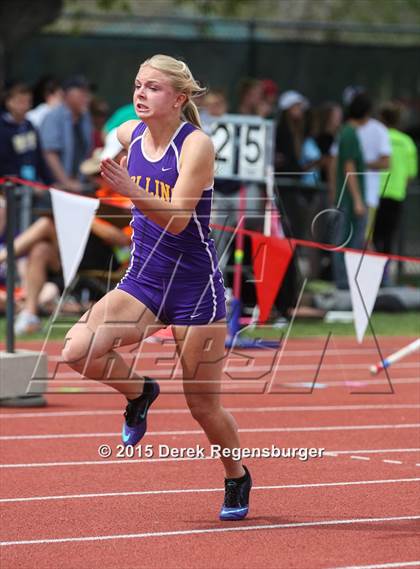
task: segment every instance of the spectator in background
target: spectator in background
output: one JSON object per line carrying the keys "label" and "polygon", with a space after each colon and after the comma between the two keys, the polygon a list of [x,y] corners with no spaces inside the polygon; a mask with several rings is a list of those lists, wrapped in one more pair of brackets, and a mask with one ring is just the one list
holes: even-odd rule
{"label": "spectator in background", "polygon": [[262,87],[262,97],[257,110],[258,115],[263,118],[270,119],[274,119],[276,115],[277,109],[277,105],[279,90],[277,84],[273,80],[269,79],[265,79],[261,81]]}
{"label": "spectator in background", "polygon": [[[35,107],[27,112],[26,118],[38,129],[46,116],[51,110],[62,102],[63,94],[62,87],[56,79],[52,77],[45,77],[36,84],[33,90]],[[36,103],[35,99],[41,97],[40,103]]]}
{"label": "spectator in background", "polygon": [[244,78],[239,85],[239,98],[238,113],[248,115],[257,115],[263,98],[263,90],[261,81],[250,78]]}
{"label": "spectator in background", "polygon": [[[407,185],[411,179],[416,177],[418,169],[417,150],[413,140],[406,134],[399,130],[401,108],[397,105],[391,102],[381,107],[380,118],[388,130],[391,143],[391,156],[388,176],[384,173],[381,178],[380,199],[375,221],[373,237],[373,242],[376,250],[385,253],[392,253],[392,244],[400,223],[403,202],[406,197]],[[388,279],[385,277],[385,285]]]}
{"label": "spectator in background", "polygon": [[13,175],[31,181],[39,181],[47,184],[51,182],[51,175],[45,162],[41,148],[39,137],[36,130],[29,120],[27,120],[26,115],[31,106],[32,96],[30,88],[22,83],[15,83],[6,89],[3,102],[4,107],[0,115],[0,175]]}
{"label": "spectator in background", "polygon": [[283,229],[287,236],[297,237],[303,234],[302,211],[301,194],[296,188],[302,181],[302,150],[305,134],[305,111],[309,105],[308,100],[302,95],[295,91],[286,91],[279,97],[279,115],[277,123],[275,150],[275,172],[281,176],[279,180],[279,198]]}
{"label": "spectator in background", "polygon": [[[23,280],[25,287],[25,298],[22,310],[18,315],[15,322],[15,335],[21,335],[31,333],[40,329],[41,321],[38,315],[39,299],[42,290],[47,281],[49,273],[57,274],[61,269],[61,265],[55,228],[53,218],[41,217],[15,239],[14,246],[16,256],[27,255],[27,261]],[[118,268],[118,263],[114,260],[112,246],[129,246],[130,238],[125,232],[100,218],[95,218],[92,222],[91,231],[81,263],[80,269],[91,269],[108,270],[112,261],[111,270]],[[7,260],[6,249],[1,249],[0,254],[0,265]]]}
{"label": "spectator in background", "polygon": [[[340,131],[334,154],[336,154],[336,175],[331,177],[331,182],[335,184],[337,211],[334,216],[334,244],[338,247],[347,247],[359,249],[363,247],[368,216],[365,194],[365,164],[361,145],[358,135],[358,131],[369,119],[371,104],[369,99],[363,92],[353,98],[347,110],[347,119]],[[333,253],[333,269],[335,284],[338,289],[348,289],[348,283],[343,252]]]}
{"label": "spectator in background", "polygon": [[60,184],[62,188],[70,191],[81,192],[83,188],[81,175],[79,171],[80,164],[90,155],[92,148],[92,126],[90,114],[88,110],[90,99],[90,92],[88,84],[82,76],[77,76],[67,80],[63,85],[64,93],[63,103],[51,110],[42,122],[40,130],[41,140],[47,162],[50,168],[56,183]]}
{"label": "spectator in background", "polygon": [[203,101],[202,106],[209,116],[214,117],[218,117],[222,116],[227,113],[228,106],[227,102],[227,98],[225,92],[221,89],[212,89],[205,94]]}
{"label": "spectator in background", "polygon": [[343,116],[342,110],[339,104],[332,102],[325,102],[319,109],[319,132],[315,139],[322,154],[320,172],[320,178],[323,183],[328,183],[331,166],[332,157],[330,152],[342,122]]}
{"label": "spectator in background", "polygon": [[319,117],[317,112],[313,109],[309,109],[305,112],[304,119],[304,133],[300,159],[300,165],[303,171],[307,173],[302,176],[302,183],[306,186],[316,186],[320,179],[321,152],[317,143],[316,138],[319,128]]}
{"label": "spectator in background", "polygon": [[109,116],[109,108],[108,103],[104,100],[97,97],[93,97],[90,104],[90,112],[92,120],[93,130],[93,149],[100,148],[104,147],[104,129],[106,121]]}
{"label": "spectator in background", "polygon": [[[27,255],[27,262],[24,270],[23,281],[25,292],[25,298],[22,309],[15,321],[15,335],[22,335],[33,332],[39,329],[42,323],[38,315],[40,295],[50,273],[54,275],[62,271],[54,222],[51,217],[43,216],[17,237],[14,242],[15,256]],[[90,234],[79,269],[85,270],[117,270],[120,266],[117,251],[113,248],[123,248],[128,247],[131,241],[131,233],[116,226],[101,218],[96,217],[93,221]],[[83,162],[82,167],[87,174],[91,175],[99,173],[101,159],[109,158],[119,160],[123,155],[123,149],[116,136],[116,129],[107,136],[105,147],[97,150],[93,157]],[[7,259],[7,252],[4,247],[0,252],[0,268]],[[106,192],[105,185],[100,177],[102,185],[101,194],[97,197],[103,197]],[[118,196],[119,202],[128,201]]]}
{"label": "spectator in background", "polygon": [[362,125],[358,127],[357,132],[360,142],[366,169],[365,180],[365,196],[368,213],[367,236],[371,236],[376,209],[378,207],[380,196],[380,170],[388,170],[391,149],[388,131],[382,123],[371,116],[373,107],[372,102],[367,92],[362,87],[355,87],[352,93],[352,86],[344,91],[344,102],[351,104],[352,98],[358,94],[365,96],[365,104],[368,109],[368,118]]}
{"label": "spectator in background", "polygon": [[[215,224],[231,227],[236,225],[238,217],[239,194],[240,184],[238,181],[218,177],[217,166],[216,167],[211,221]],[[210,90],[205,96],[200,117],[204,115],[203,128],[209,135],[209,129],[212,119],[223,117],[227,112],[228,106],[226,95],[222,90]],[[219,262],[219,267],[226,277],[226,267],[229,261],[229,254],[231,238],[232,234],[226,231],[217,230],[213,230]]]}
{"label": "spectator in background", "polygon": [[[265,187],[260,184],[251,182],[242,185],[245,189],[246,203],[245,214],[246,212],[246,228],[261,231],[263,227],[262,217],[263,217],[265,202]],[[243,115],[258,116],[258,111],[262,101],[263,95],[263,87],[261,81],[253,78],[245,78],[240,82],[239,89],[239,100],[238,113]],[[238,200],[237,206],[240,205]]]}
{"label": "spectator in background", "polygon": [[[305,111],[309,105],[308,100],[301,94],[292,90],[283,93],[278,100],[279,113],[277,123],[275,149],[275,169],[277,177],[276,183],[277,187],[277,201],[281,216],[281,226],[286,237],[297,237],[302,236],[304,228],[304,212],[307,205],[301,190],[303,169],[302,164],[302,148],[305,136]],[[280,290],[275,302],[280,318],[279,323],[284,318],[290,317],[290,309],[295,306],[299,292],[299,275],[295,256],[291,262],[286,273]]]}
{"label": "spectator in background", "polygon": [[[317,109],[319,124],[319,130],[315,137],[316,142],[321,154],[321,158],[319,168],[319,179],[322,190],[318,194],[320,200],[318,206],[318,212],[332,207],[335,199],[335,187],[333,192],[327,190],[331,189],[330,179],[330,175],[334,159],[331,154],[331,150],[339,130],[342,123],[343,115],[341,106],[337,103],[331,102],[325,102]],[[331,255],[323,249],[311,249],[309,253],[312,277],[332,281]],[[311,225],[311,232],[310,239],[318,242],[325,243],[331,238],[328,232],[328,226],[321,221],[321,217],[314,225],[312,222],[314,218],[312,216]]]}
{"label": "spectator in background", "polygon": [[211,125],[215,117],[222,117],[227,111],[227,99],[225,93],[222,89],[210,89],[204,96],[199,108],[199,112],[203,130],[210,135],[211,133]]}

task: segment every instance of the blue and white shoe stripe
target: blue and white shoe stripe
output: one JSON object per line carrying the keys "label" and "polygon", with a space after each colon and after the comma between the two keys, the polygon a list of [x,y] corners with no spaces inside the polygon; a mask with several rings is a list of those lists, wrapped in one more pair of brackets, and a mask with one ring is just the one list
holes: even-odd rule
{"label": "blue and white shoe stripe", "polygon": [[222,507],[221,511],[220,512],[220,518],[221,520],[226,519],[241,519],[243,518],[247,515],[249,508],[247,505],[246,507],[236,508],[230,508]]}

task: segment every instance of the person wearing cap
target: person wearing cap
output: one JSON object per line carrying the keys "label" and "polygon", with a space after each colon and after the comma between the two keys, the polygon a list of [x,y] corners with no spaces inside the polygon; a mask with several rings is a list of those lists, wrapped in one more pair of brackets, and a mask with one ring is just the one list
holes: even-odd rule
{"label": "person wearing cap", "polygon": [[304,112],[309,106],[308,100],[302,95],[296,91],[291,90],[283,93],[279,98],[278,104],[280,113],[277,123],[276,136],[276,150],[275,163],[277,172],[286,172],[295,174],[303,171],[300,164],[301,153],[304,135]]}
{"label": "person wearing cap", "polygon": [[66,190],[77,192],[82,192],[82,176],[79,171],[80,165],[90,154],[92,149],[92,123],[88,108],[90,100],[90,90],[86,79],[81,76],[74,76],[63,83],[64,94],[62,103],[50,111],[43,121],[40,128],[40,135],[45,157],[54,177],[56,183]]}
{"label": "person wearing cap", "polygon": [[298,190],[295,186],[300,183],[304,169],[301,162],[305,131],[304,114],[309,105],[308,100],[298,92],[290,90],[283,93],[280,97],[278,103],[280,113],[277,122],[275,152],[275,167],[276,173],[281,175],[280,194],[281,207],[285,211],[281,212],[288,227],[283,229],[291,236],[297,237],[302,228]]}

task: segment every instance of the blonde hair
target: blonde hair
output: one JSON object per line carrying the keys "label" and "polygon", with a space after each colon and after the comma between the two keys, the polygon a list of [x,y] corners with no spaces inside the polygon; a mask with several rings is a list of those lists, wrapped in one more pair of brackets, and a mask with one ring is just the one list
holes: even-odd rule
{"label": "blonde hair", "polygon": [[182,113],[185,119],[201,129],[201,121],[197,107],[193,99],[202,95],[206,92],[206,88],[201,87],[195,79],[186,63],[173,57],[161,54],[157,54],[143,62],[140,67],[149,66],[167,75],[171,81],[172,85],[176,91],[183,93],[187,96],[186,102],[183,104]]}

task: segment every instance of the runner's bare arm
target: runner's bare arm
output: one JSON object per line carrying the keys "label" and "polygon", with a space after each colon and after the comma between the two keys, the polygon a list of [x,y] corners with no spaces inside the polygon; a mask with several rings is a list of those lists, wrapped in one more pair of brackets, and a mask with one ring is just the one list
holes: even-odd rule
{"label": "runner's bare arm", "polygon": [[173,233],[177,234],[184,230],[188,224],[192,214],[205,189],[212,185],[214,172],[214,147],[209,137],[201,131],[195,131],[188,136],[184,143],[180,159],[180,166],[178,179],[173,189],[171,202],[166,202],[138,187],[130,178],[126,169],[126,158],[120,165],[110,159],[103,160],[101,165],[103,178],[114,190],[131,199],[135,205],[139,209],[150,219],[162,227]]}

